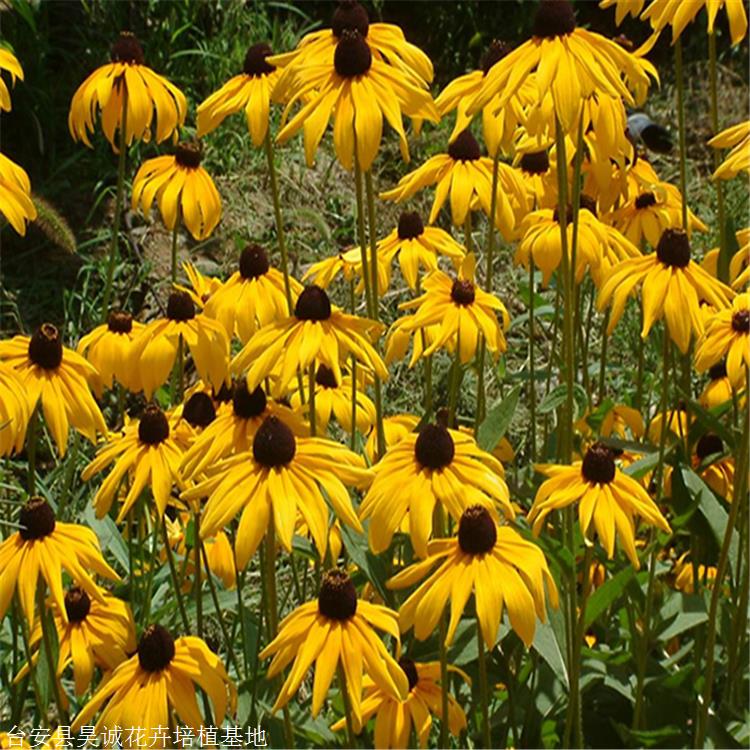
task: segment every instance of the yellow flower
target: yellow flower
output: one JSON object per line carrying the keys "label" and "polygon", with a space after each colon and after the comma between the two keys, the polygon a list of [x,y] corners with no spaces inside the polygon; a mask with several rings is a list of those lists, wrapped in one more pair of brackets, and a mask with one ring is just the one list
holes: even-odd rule
{"label": "yellow flower", "polygon": [[[129,607],[122,601],[102,590],[100,600],[92,598],[80,586],[72,586],[65,592],[64,605],[67,621],[63,619],[54,601],[51,606],[59,647],[56,675],[59,680],[66,668],[72,663],[76,696],[82,696],[92,684],[95,666],[106,672],[111,671],[128,658],[136,648],[134,622]],[[29,644],[32,649],[40,644],[42,637],[41,623],[37,622],[31,635]],[[28,663],[16,676],[16,681],[22,679],[29,671]],[[33,661],[38,660],[40,651],[32,656]]]}
{"label": "yellow flower", "polygon": [[[356,429],[363,434],[367,434],[376,421],[376,412],[374,403],[364,392],[366,379],[358,376],[355,391],[352,375],[343,375],[339,381],[331,369],[321,364],[317,366],[315,377],[315,404],[316,424],[319,432],[324,433],[333,415],[341,428],[350,433],[352,432],[353,411],[352,400],[356,398]],[[302,404],[299,391],[295,390],[290,397],[292,408],[305,414],[309,414],[309,402]],[[304,377],[303,382],[305,393],[309,393],[309,377]]]}
{"label": "yellow flower", "polygon": [[157,157],[144,162],[139,169],[133,181],[132,207],[134,211],[141,205],[147,219],[152,205],[156,199],[165,226],[172,231],[179,217],[196,241],[209,237],[217,225],[221,216],[221,198],[209,174],[200,166],[202,151],[200,145],[192,142],[183,142],[178,145],[174,155]]}
{"label": "yellow flower", "polygon": [[247,370],[247,388],[252,391],[268,376],[274,376],[273,393],[280,397],[287,393],[289,383],[297,371],[306,372],[313,361],[325,365],[332,370],[337,380],[342,377],[340,366],[350,355],[354,355],[358,363],[373,371],[383,380],[388,378],[388,370],[369,339],[381,330],[381,325],[368,319],[346,314],[332,305],[325,291],[317,285],[306,286],[297,300],[293,315],[268,325],[258,331],[232,361],[232,371],[237,372]]}
{"label": "yellow flower", "polygon": [[[750,227],[736,231],[735,236],[738,245],[738,249],[729,260],[729,281],[733,289],[741,290],[750,284]],[[718,278],[718,262],[720,252],[719,248],[713,248],[704,255],[701,265],[711,275]]]}
{"label": "yellow flower", "polygon": [[199,309],[203,310],[206,304],[214,293],[222,286],[221,280],[215,277],[205,275],[201,273],[195,265],[189,262],[185,262],[181,265],[190,284],[189,287],[174,283],[174,286],[177,290],[186,292],[193,300],[195,304]]}
{"label": "yellow flower", "polygon": [[736,45],[743,40],[747,32],[748,22],[743,0],[691,0],[684,2],[674,2],[674,0],[653,0],[641,16],[641,20],[648,20],[654,30],[654,35],[658,36],[668,24],[672,27],[672,43],[678,39],[687,25],[694,20],[700,10],[705,6],[707,13],[707,27],[708,33],[714,33],[715,22],[719,10],[724,6],[728,19],[732,45]]}
{"label": "yellow flower", "polygon": [[98,68],[80,86],[73,97],[68,118],[68,126],[73,138],[91,146],[88,134],[93,131],[97,110],[101,111],[102,129],[105,136],[116,151],[115,131],[123,127],[123,103],[126,107],[125,142],[128,146],[135,140],[149,141],[153,133],[158,143],[176,134],[184,122],[187,110],[186,98],[179,89],[145,65],[142,48],[133,33],[122,32],[111,48],[111,62]]}
{"label": "yellow flower", "polygon": [[505,606],[512,627],[527,647],[533,642],[537,618],[546,622],[545,584],[551,604],[557,608],[557,590],[542,551],[508,526],[499,526],[485,507],[471,504],[460,516],[457,537],[429,542],[427,559],[412,565],[387,582],[388,589],[401,589],[418,582],[439,563],[438,567],[409,597],[399,609],[399,622],[402,633],[413,626],[416,639],[425,640],[435,632],[442,613],[450,600],[450,619],[446,633],[445,646],[452,643],[461,616],[472,593],[475,597],[477,618],[486,647],[491,651],[495,647],[500,622]]}
{"label": "yellow flower", "polygon": [[[453,225],[463,225],[470,211],[480,207],[489,217],[491,206],[493,160],[487,157],[482,157],[479,144],[468,129],[457,136],[449,146],[447,153],[434,155],[415,170],[401,178],[397,186],[379,195],[384,200],[404,201],[426,187],[436,185],[435,196],[428,222],[434,223],[445,201],[449,196]],[[527,204],[526,189],[518,172],[508,165],[500,163],[498,167],[498,186],[495,213],[495,223],[506,239],[512,239],[516,222],[516,216],[525,213]]]}
{"label": "yellow flower", "polygon": [[[107,323],[97,327],[80,339],[77,349],[78,354],[84,356],[99,372],[101,386],[112,389],[115,379],[132,393],[141,390],[138,362],[132,356],[133,343],[145,326],[138,322],[128,313],[119,311],[109,313]],[[101,395],[102,387],[96,390]]]}
{"label": "yellow flower", "polygon": [[[397,662],[408,679],[409,691],[406,699],[396,699],[365,675],[363,682],[364,694],[362,705],[362,723],[365,724],[375,715],[374,748],[409,748],[411,733],[413,729],[420,749],[427,747],[434,716],[442,718],[442,691],[438,682],[440,678],[440,662],[419,663],[402,656]],[[448,693],[448,726],[451,734],[457,738],[467,727],[466,715],[453,695]],[[346,719],[341,719],[330,728],[334,731],[342,731],[346,726]],[[459,674],[470,683],[468,675],[452,665],[448,665],[448,670]]]}
{"label": "yellow flower", "polygon": [[[687,440],[688,431],[690,424],[691,418],[682,403],[676,409],[667,412],[667,434],[675,437],[683,441]],[[650,420],[649,424],[647,434],[650,441],[655,445],[659,444],[662,426],[664,419],[664,414],[660,411]]]}
{"label": "yellow flower", "polygon": [[418,434],[410,432],[389,448],[382,459],[372,469],[376,476],[360,506],[360,518],[370,520],[368,537],[370,548],[377,555],[390,547],[393,535],[408,518],[408,532],[416,554],[424,558],[428,552],[428,542],[433,532],[433,515],[438,502],[458,521],[466,507],[477,503],[487,507],[494,516],[498,516],[497,505],[508,518],[514,517],[507,486],[502,477],[503,471],[497,459],[479,448],[472,436],[434,424],[426,424]]}
{"label": "yellow flower", "polygon": [[674,576],[674,588],[686,594],[693,594],[695,590],[695,575],[697,567],[697,576],[702,586],[707,586],[711,589],[716,576],[716,566],[707,566],[701,563],[694,567],[692,561],[688,560],[689,552],[685,552],[674,562],[672,573]]}
{"label": "yellow flower", "polygon": [[[289,311],[285,293],[284,278],[282,272],[270,267],[266,252],[259,244],[248,244],[239,257],[239,269],[230,276],[211,296],[204,308],[206,315],[219,321],[224,327],[230,338],[236,333],[242,343],[246,344],[255,332],[260,328],[288,316]],[[293,305],[303,288],[295,279],[290,279],[290,290]]]}
{"label": "yellow flower", "polygon": [[708,369],[710,380],[704,387],[699,398],[699,403],[705,408],[710,409],[716,406],[723,404],[732,399],[733,392],[731,383],[727,375],[726,363],[722,361],[713,366]]}
{"label": "yellow flower", "polygon": [[[420,420],[416,415],[408,414],[400,414],[383,418],[383,426],[385,449],[387,450],[409,434],[413,432]],[[373,429],[370,433],[365,448],[365,453],[371,465],[377,462],[377,430]]]}
{"label": "yellow flower", "polygon": [[639,411],[624,404],[615,404],[607,412],[602,421],[600,430],[600,434],[605,437],[609,437],[613,434],[615,434],[624,440],[628,437],[626,432],[628,429],[633,440],[638,440],[643,437],[645,430],[644,420]]}
{"label": "yellow flower", "polygon": [[32,630],[35,622],[35,596],[40,576],[45,580],[63,621],[68,622],[62,585],[62,569],[93,599],[103,603],[104,595],[93,579],[92,572],[115,581],[120,579],[102,556],[97,537],[89,527],[56,521],[54,511],[42,497],[32,497],[22,507],[18,519],[19,529],[0,543],[0,620],[6,613],[15,590],[17,592],[23,613]]}
{"label": "yellow flower", "polygon": [[252,449],[223,460],[212,468],[208,479],[182,493],[182,498],[191,501],[201,497],[207,497],[201,529],[203,538],[211,537],[242,510],[235,545],[238,567],[244,568],[263,538],[269,523],[274,523],[277,538],[286,551],[290,551],[298,510],[307,523],[321,559],[326,555],[329,510],[323,491],[337,517],[356,530],[363,531],[354,510],[346,486],[364,487],[372,480],[372,474],[365,466],[363,459],[339,444],[327,439],[295,437],[291,429],[276,416],[268,416],[252,438]]}
{"label": "yellow flower", "polygon": [[619,27],[627,15],[631,15],[634,19],[638,17],[642,10],[646,0],[600,0],[599,7],[605,9],[615,6],[615,23]]}
{"label": "yellow flower", "polygon": [[[15,85],[16,79],[24,80],[24,75],[23,70],[19,62],[15,56],[10,50],[0,47],[0,71],[6,71],[10,73],[12,84]],[[6,84],[0,77],[0,111],[11,112],[11,102],[10,93]]]}
{"label": "yellow flower", "polygon": [[262,660],[274,655],[267,673],[269,679],[280,673],[288,664],[293,664],[273,707],[272,713],[285,705],[298,689],[310,666],[315,662],[315,673],[312,689],[312,715],[317,717],[339,664],[345,676],[355,729],[359,730],[363,725],[362,696],[363,671],[387,694],[398,700],[405,699],[409,692],[408,679],[375,632],[376,628],[390,634],[400,650],[400,644],[396,613],[385,607],[372,604],[358,597],[353,583],[344,571],[335,569],[327,572],[323,577],[318,598],[301,605],[281,622],[278,635],[259,655]]}
{"label": "yellow flower", "polygon": [[602,443],[594,443],[586,452],[582,461],[574,462],[571,466],[541,465],[536,469],[549,477],[539,488],[528,517],[533,526],[534,534],[538,535],[549,513],[579,501],[579,520],[581,531],[588,543],[590,526],[593,521],[600,540],[609,558],[613,558],[616,533],[633,566],[638,568],[639,564],[635,543],[635,516],[640,516],[648,523],[666,532],[670,532],[670,527],[651,498],[638,482],[616,468],[613,450]]}
{"label": "yellow flower", "polygon": [[218,531],[214,537],[205,540],[204,546],[210,572],[221,579],[225,589],[233,589],[236,584],[236,574],[234,558],[234,552],[227,536],[223,531]]}
{"label": "yellow flower", "polygon": [[344,30],[335,46],[329,47],[317,65],[293,64],[288,76],[281,76],[273,96],[288,101],[284,114],[284,119],[294,104],[301,100],[302,105],[297,114],[283,126],[277,136],[277,141],[283,143],[304,127],[305,154],[308,166],[312,166],[317,148],[329,122],[333,118],[333,137],[336,154],[343,167],[351,171],[355,158],[362,171],[369,170],[380,146],[384,118],[397,133],[403,158],[409,160],[408,145],[402,121],[403,115],[438,122],[439,116],[429,92],[417,85],[398,67],[387,63],[378,55],[374,55],[366,38],[358,30]]}
{"label": "yellow flower", "polygon": [[[466,365],[476,354],[480,337],[484,337],[488,351],[497,357],[507,349],[504,331],[508,327],[510,319],[505,306],[495,295],[484,292],[474,283],[476,258],[470,253],[464,260],[457,278],[453,279],[438,269],[425,279],[423,286],[425,291],[420,297],[400,305],[400,309],[416,309],[415,313],[406,317],[400,328],[405,332],[416,332],[439,325],[439,330],[432,341],[422,352],[422,356],[428,356],[449,344],[458,347],[461,363]],[[502,322],[497,319],[500,314]]]}
{"label": "yellow flower", "polygon": [[530,202],[533,208],[554,208],[557,204],[557,165],[551,160],[552,152],[546,148],[539,148],[535,140],[530,139],[517,143],[514,164],[518,169],[526,186]]}
{"label": "yellow flower", "polygon": [[[213,706],[213,719],[221,726],[228,710],[234,714],[236,703],[236,689],[227,674],[221,659],[211,652],[203,640],[192,636],[183,636],[175,640],[165,628],[157,624],[151,624],[143,632],[135,654],[125,662],[119,665],[78,714],[71,728],[75,734],[85,725],[89,725],[97,711],[106,704],[94,729],[94,736],[99,735],[104,727],[122,726],[143,728],[147,737],[158,737],[158,731],[170,726],[170,717],[173,713],[183,723],[196,731],[205,724],[196,700],[196,684],[205,692]],[[171,740],[157,741],[154,746],[171,747]]]}
{"label": "yellow flower", "polygon": [[[311,265],[302,277],[303,281],[311,279],[312,283],[326,290],[341,272],[346,281],[350,282],[357,278],[355,289],[355,294],[362,294],[365,289],[362,261],[362,248],[355,246],[334,256],[326,258]],[[391,277],[391,265],[392,255],[386,258],[378,249],[377,257],[378,295],[383,296],[389,288]],[[368,266],[368,274],[371,274],[372,262],[372,252],[369,245],[365,250]]]}
{"label": "yellow flower", "polygon": [[99,450],[95,459],[86,466],[81,477],[85,482],[114,462],[114,467],[97,492],[93,500],[96,516],[100,518],[107,514],[123,478],[128,475],[131,483],[117,517],[117,524],[123,520],[146,487],[150,487],[160,519],[164,513],[174,484],[184,486],[178,473],[183,454],[170,434],[170,427],[166,416],[156,405],[150,404],[144,410],[139,420],[125,427],[121,435],[113,438]]}
{"label": "yellow flower", "polygon": [[535,16],[531,39],[510,52],[489,71],[480,90],[469,107],[468,114],[475,113],[495,98],[494,109],[501,110],[516,95],[530,74],[535,73],[535,81],[540,97],[551,96],[555,115],[566,132],[573,134],[576,130],[584,100],[597,93],[623,99],[626,104],[633,105],[635,101],[628,87],[648,87],[648,77],[638,59],[615,43],[596,33],[577,27],[573,7],[565,0],[542,0]]}
{"label": "yellow flower", "polygon": [[682,230],[668,229],[663,233],[654,253],[625,260],[614,266],[607,274],[601,285],[597,305],[600,311],[612,302],[612,307],[608,335],[611,333],[621,316],[628,298],[638,284],[642,284],[643,326],[641,336],[645,339],[655,321],[664,316],[669,334],[682,353],[687,352],[692,333],[702,335],[704,327],[700,310],[700,301],[705,300],[719,309],[727,308],[734,292],[713,278],[690,258],[690,245],[686,234]]}
{"label": "yellow flower", "polygon": [[132,355],[139,364],[140,377],[145,394],[149,399],[154,391],[168,379],[182,341],[186,344],[193,356],[196,368],[200,377],[218,391],[227,376],[229,351],[229,343],[222,325],[203,314],[196,315],[195,304],[188,293],[174,290],[169,296],[165,318],[155,319],[146,325],[134,343]]}
{"label": "yellow flower", "polygon": [[704,433],[698,440],[695,447],[695,453],[692,460],[693,467],[708,486],[717,494],[728,502],[732,503],[735,477],[735,467],[734,458],[730,455],[726,455],[726,449],[722,440],[718,435],[711,433]]}
{"label": "yellow flower", "polygon": [[273,52],[267,43],[258,43],[249,47],[244,60],[242,73],[233,77],[216,92],[199,105],[196,114],[197,136],[201,137],[217,128],[227,116],[244,109],[248,127],[254,146],[258,147],[262,144],[268,131],[271,96],[279,77],[279,71],[265,59]]}
{"label": "yellow flower", "polygon": [[750,119],[723,130],[708,141],[708,145],[717,148],[732,148],[730,152],[713,174],[714,179],[731,179],[742,171],[750,171]]}
{"label": "yellow flower", "polygon": [[711,317],[697,346],[695,354],[695,364],[698,372],[703,372],[726,358],[726,370],[733,388],[739,391],[746,383],[746,372],[750,365],[750,293],[745,292],[735,297],[730,308],[720,310]]}
{"label": "yellow flower", "polygon": [[30,409],[24,394],[24,386],[22,380],[13,368],[4,362],[0,361],[0,456],[12,455],[21,451],[24,444],[27,426],[30,415]]}
{"label": "yellow flower", "polygon": [[7,220],[19,235],[24,236],[26,231],[26,222],[34,221],[37,217],[37,211],[31,196],[31,188],[29,179],[25,171],[11,160],[0,153],[0,212]]}
{"label": "yellow flower", "polygon": [[88,387],[98,388],[99,377],[95,368],[81,356],[63,346],[58,329],[50,323],[43,323],[31,337],[18,335],[9,341],[0,341],[0,359],[15,370],[23,384],[23,393],[31,413],[41,399],[44,417],[60,456],[66,453],[68,430],[71,425],[93,443],[97,433],[106,434],[107,430],[102,414]]}

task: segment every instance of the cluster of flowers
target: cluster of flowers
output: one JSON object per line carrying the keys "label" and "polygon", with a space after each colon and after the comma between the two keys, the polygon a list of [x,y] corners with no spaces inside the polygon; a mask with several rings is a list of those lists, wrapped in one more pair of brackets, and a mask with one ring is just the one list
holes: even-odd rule
{"label": "cluster of flowers", "polygon": [[[505,353],[509,314],[493,289],[492,256],[494,230],[517,245],[515,262],[540,270],[544,287],[559,272],[562,284],[592,280],[612,331],[631,296],[641,293],[644,339],[658,319],[683,354],[695,343],[695,369],[713,373],[702,399],[711,408],[743,391],[750,360],[750,296],[746,292],[750,228],[737,234],[741,249],[730,263],[730,286],[718,280],[718,250],[697,263],[691,256],[690,235],[708,228],[686,208],[683,193],[660,178],[629,135],[625,107],[642,103],[657,72],[645,58],[654,38],[638,51],[577,26],[572,7],[561,0],[541,0],[530,40],[513,49],[495,42],[478,70],[456,79],[433,101],[431,62],[392,25],[370,22],[361,5],[342,1],[329,29],[307,35],[293,52],[274,55],[266,43],[250,46],[241,72],[197,108],[197,136],[205,136],[243,108],[253,144],[266,147],[272,169],[271,104],[285,104],[277,144],[302,131],[310,165],[330,122],[337,159],[368,192],[369,247],[362,222],[358,247],[313,264],[301,283],[289,276],[279,222],[280,268],[254,242],[241,251],[238,270],[223,283],[184,266],[191,286],[174,285],[163,316],[143,323],[117,308],[70,350],[52,323],[0,343],[0,455],[26,454],[32,471],[39,408],[60,457],[66,453],[71,426],[93,443],[103,440],[81,479],[108,472],[92,498],[97,517],[112,513],[131,535],[147,496],[146,525],[155,540],[162,529],[176,596],[192,585],[200,593],[202,570],[232,588],[264,542],[270,606],[274,610],[276,542],[290,554],[295,534],[308,537],[328,571],[321,576],[318,596],[287,614],[262,652],[271,679],[291,666],[272,710],[281,709],[293,698],[314,663],[311,714],[320,712],[338,669],[350,731],[359,732],[375,714],[375,745],[406,747],[412,727],[425,745],[435,716],[456,735],[466,728],[466,715],[446,687],[446,662],[416,663],[400,652],[402,632],[425,641],[440,627],[441,648],[451,644],[473,593],[481,648],[494,649],[503,613],[527,648],[559,595],[544,553],[513,522],[524,513],[536,536],[546,531],[549,513],[577,503],[581,531],[588,545],[596,534],[610,560],[617,540],[638,568],[637,521],[669,533],[671,527],[649,493],[649,476],[637,480],[622,470],[637,459],[601,441],[614,433],[638,439],[646,432],[639,413],[622,404],[611,409],[596,436],[582,423],[579,460],[535,467],[545,478],[528,513],[511,500],[502,465],[507,445],[482,450],[472,429],[457,425],[455,402],[459,368],[473,363],[482,378],[485,357]],[[42,650],[49,606],[60,645],[57,676],[72,663],[77,697],[88,693],[97,667],[107,674],[71,724],[77,732],[98,714],[95,734],[105,726],[168,726],[171,710],[189,727],[203,726],[195,685],[209,695],[216,720],[235,711],[236,691],[223,663],[198,636],[175,637],[161,624],[147,624],[137,642],[131,609],[98,584],[93,575],[117,581],[90,528],[60,521],[49,501],[35,495],[20,509],[19,529],[0,544],[0,618],[8,612],[16,591],[33,647]],[[188,109],[183,93],[147,67],[138,40],[124,32],[112,47],[112,62],[93,72],[72,98],[69,121],[72,135],[88,144],[99,114],[104,135],[121,156],[133,141],[177,139]],[[215,231],[221,216],[221,197],[202,164],[198,140],[142,164],[133,181],[132,202],[147,218],[155,201],[166,227],[176,233],[180,222],[199,241]],[[381,145],[384,119],[398,135],[402,156],[409,158],[404,116],[418,129],[455,111],[456,121],[446,152],[432,157],[379,197],[400,202],[433,185],[436,195],[426,226],[418,212],[404,212],[390,234],[376,237],[371,169]],[[424,420],[413,414],[384,416],[380,385],[411,347],[411,366],[423,361],[428,385],[432,356],[441,351],[454,359],[450,403],[436,414],[426,393]],[[373,554],[388,553],[398,532],[410,539],[409,563],[387,581],[388,590],[414,589],[397,611],[371,600],[340,567],[344,527],[366,535]],[[4,156],[0,162],[0,210],[19,233],[34,216],[27,177]],[[717,493],[731,500],[732,462],[703,464],[725,450],[718,436],[707,435],[697,443],[695,461]],[[389,288],[395,259],[415,298],[399,306],[407,313],[389,327],[382,357],[379,297]],[[715,174],[722,180],[749,169],[750,122],[719,134],[710,145],[735,148]],[[107,389],[143,393],[148,403],[137,416],[116,415],[118,429],[109,429],[96,398]],[[367,300],[367,318],[336,307],[325,290],[341,276]],[[475,211],[488,215],[490,242],[483,284],[479,282],[471,228]],[[644,13],[657,35],[670,23],[679,35],[674,5],[655,0]],[[464,227],[464,244],[433,224],[448,201],[453,224]],[[677,413],[651,421],[651,434],[686,431]],[[350,448],[324,435],[332,420],[353,439]],[[22,79],[22,70],[10,52],[0,51],[0,67]],[[741,38],[738,6],[728,0],[734,42]],[[474,115],[480,117],[487,157],[470,127]],[[362,456],[355,451],[357,433],[368,437]],[[174,566],[174,553],[186,559],[182,577]],[[1,84],[0,107],[9,109],[8,90]],[[185,389],[188,355],[196,374]],[[60,716],[68,700],[57,682]],[[74,584],[63,590],[63,569]]]}

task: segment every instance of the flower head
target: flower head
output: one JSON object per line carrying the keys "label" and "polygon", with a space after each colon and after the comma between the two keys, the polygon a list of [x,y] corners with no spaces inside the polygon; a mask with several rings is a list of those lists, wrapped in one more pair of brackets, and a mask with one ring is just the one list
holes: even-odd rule
{"label": "flower head", "polygon": [[[24,80],[24,75],[23,70],[18,60],[10,50],[4,48],[0,48],[0,71],[6,71],[10,73],[12,84],[15,85],[16,79]],[[6,84],[0,77],[0,111],[11,112],[11,102],[10,93]]]}
{"label": "flower head", "polygon": [[654,36],[658,36],[668,25],[672,27],[672,43],[678,39],[687,25],[694,20],[701,9],[705,6],[707,11],[707,30],[709,34],[714,33],[715,22],[720,9],[724,6],[728,19],[732,45],[738,45],[747,34],[748,22],[743,0],[695,0],[685,3],[676,3],[671,0],[653,0],[641,15],[641,20],[648,20],[654,30]]}
{"label": "flower head", "polygon": [[24,236],[26,231],[26,223],[33,221],[37,218],[37,210],[31,196],[31,186],[28,176],[24,170],[4,155],[0,153],[0,212],[7,220],[19,235]]}
{"label": "flower head", "polygon": [[21,451],[25,440],[27,426],[30,415],[29,405],[24,395],[24,388],[22,380],[13,368],[0,360],[0,456],[7,456]]}
{"label": "flower head", "polygon": [[713,178],[718,179],[731,179],[739,173],[750,171],[750,119],[721,131],[710,140],[707,144],[717,149],[731,148],[730,152],[714,173]]}

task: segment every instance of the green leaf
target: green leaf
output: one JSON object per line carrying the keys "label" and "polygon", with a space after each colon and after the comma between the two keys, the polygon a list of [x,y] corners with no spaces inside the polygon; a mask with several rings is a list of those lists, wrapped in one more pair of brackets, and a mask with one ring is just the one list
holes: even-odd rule
{"label": "green leaf", "polygon": [[372,554],[369,548],[366,535],[360,535],[342,523],[341,528],[342,539],[345,547],[350,557],[367,579],[375,588],[383,599],[390,604],[393,600],[393,593],[386,588],[385,583],[388,577],[383,559]]}
{"label": "green leaf", "polygon": [[109,515],[97,520],[93,505],[87,504],[84,511],[84,520],[87,526],[92,529],[98,538],[103,552],[110,552],[125,571],[129,570],[129,555],[127,546],[113,519]]}
{"label": "green leaf", "polygon": [[540,414],[550,413],[560,406],[565,401],[567,389],[565,385],[558,385],[550,391],[537,407],[537,412]]}
{"label": "green leaf", "polygon": [[478,445],[484,450],[490,452],[494,449],[505,434],[515,413],[519,399],[521,387],[517,385],[509,392],[507,396],[492,407],[479,427],[477,439]]}
{"label": "green leaf", "polygon": [[585,626],[587,630],[604,611],[610,607],[618,598],[623,592],[635,574],[635,569],[630,565],[623,569],[595,590],[593,594],[589,597],[586,608]]}
{"label": "green leaf", "polygon": [[710,410],[706,410],[701,404],[693,400],[689,400],[690,407],[690,413],[695,416],[697,425],[700,428],[697,435],[695,435],[695,425],[690,429],[691,437],[697,437],[705,431],[713,432],[720,437],[730,450],[734,449],[736,444],[735,437],[733,433],[720,418],[724,414],[733,407],[731,401],[721,405],[714,407]]}
{"label": "green leaf", "polygon": [[551,621],[552,617],[561,616],[559,612],[554,613],[550,613],[550,621],[544,623],[538,622],[536,628],[532,646],[548,664],[559,679],[567,688],[569,684],[568,672],[565,663],[564,657]]}

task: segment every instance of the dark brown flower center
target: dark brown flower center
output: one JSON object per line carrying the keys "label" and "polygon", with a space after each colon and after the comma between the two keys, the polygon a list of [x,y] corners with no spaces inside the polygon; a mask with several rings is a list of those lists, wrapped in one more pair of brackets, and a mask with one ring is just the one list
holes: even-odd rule
{"label": "dark brown flower center", "polygon": [[140,65],[144,65],[144,57],[142,48],[139,42],[133,33],[124,31],[120,33],[118,38],[111,47],[111,61]]}
{"label": "dark brown flower center", "polygon": [[596,201],[593,197],[586,194],[582,193],[579,198],[579,208],[587,210],[595,216],[599,215],[598,214],[597,209],[597,205]]}
{"label": "dark brown flower center", "polygon": [[546,149],[538,152],[526,153],[521,157],[520,164],[520,168],[525,172],[529,174],[538,175],[545,174],[549,169],[549,159]]}
{"label": "dark brown flower center", "polygon": [[372,62],[372,54],[369,46],[362,35],[357,30],[343,30],[334,53],[334,67],[339,76],[346,78],[353,78],[364,74],[370,69]]}
{"label": "dark brown flower center", "polygon": [[316,383],[326,388],[331,388],[335,389],[339,385],[334,374],[333,370],[322,364],[320,364],[317,369],[315,379]]}
{"label": "dark brown flower center", "polygon": [[243,72],[247,75],[257,77],[268,74],[274,71],[275,67],[266,61],[266,57],[272,54],[272,50],[269,44],[265,43],[258,43],[250,47],[246,54],[243,66]]}
{"label": "dark brown flower center", "polygon": [[456,161],[472,161],[477,160],[481,157],[481,152],[479,144],[469,129],[466,129],[457,136],[453,142],[449,144],[448,153],[451,158]]}
{"label": "dark brown flower center", "polygon": [[568,0],[541,0],[533,22],[532,35],[537,38],[552,38],[571,34],[576,27],[575,13],[571,4]]}
{"label": "dark brown flower center", "polygon": [[246,246],[241,253],[239,261],[239,268],[241,276],[245,279],[254,279],[264,275],[269,271],[269,262],[264,248],[257,244],[253,243]]}
{"label": "dark brown flower center", "polygon": [[487,509],[480,505],[472,505],[464,511],[459,521],[458,538],[459,546],[464,553],[472,555],[483,555],[493,549],[497,539],[497,531],[495,522],[492,518]]}
{"label": "dark brown flower center", "polygon": [[398,227],[397,231],[399,239],[403,240],[412,239],[421,236],[424,232],[424,227],[423,222],[418,212],[403,212],[399,218]]}
{"label": "dark brown flower center", "polygon": [[28,355],[31,362],[47,370],[55,370],[60,366],[63,356],[63,347],[58,329],[50,323],[43,323],[30,338],[28,349]]}
{"label": "dark brown flower center", "polygon": [[211,398],[207,393],[197,392],[192,395],[185,404],[183,411],[183,417],[191,426],[196,427],[204,428],[210,424],[215,419],[216,415],[214,404]]}
{"label": "dark brown flower center", "polygon": [[90,600],[86,592],[78,586],[74,586],[67,591],[64,598],[64,603],[67,616],[70,622],[80,622],[84,620],[89,613],[91,604]]}
{"label": "dark brown flower center", "polygon": [[410,691],[417,685],[419,678],[415,663],[407,657],[401,657],[398,661],[398,663],[407,678]]}
{"label": "dark brown flower center", "polygon": [[490,69],[510,52],[513,47],[505,42],[496,39],[492,41],[482,57],[480,67],[486,77]]}
{"label": "dark brown flower center", "polygon": [[665,265],[673,267],[682,268],[687,267],[691,259],[690,244],[687,235],[682,229],[665,229],[661,236],[656,248],[656,254],[658,259]]}
{"label": "dark brown flower center", "polygon": [[722,454],[724,451],[724,443],[718,435],[711,433],[706,433],[700,437],[696,445],[696,454],[700,461],[709,456],[716,454]]}
{"label": "dark brown flower center", "polygon": [[138,433],[139,441],[147,445],[156,445],[162,442],[168,438],[170,433],[169,424],[166,416],[162,410],[154,404],[148,404],[145,408],[139,420]]}
{"label": "dark brown flower center", "polygon": [[200,165],[202,158],[202,148],[199,142],[193,141],[178,144],[175,151],[175,157],[176,161],[180,166],[191,169],[195,169]]}
{"label": "dark brown flower center", "polygon": [[54,511],[43,497],[35,496],[29,499],[21,509],[19,517],[20,535],[25,541],[37,540],[46,537],[54,531],[56,522]]}
{"label": "dark brown flower center", "polygon": [[464,306],[472,304],[475,299],[475,290],[474,285],[471,281],[463,279],[455,279],[451,289],[451,298],[456,304]]}
{"label": "dark brown flower center", "polygon": [[190,295],[184,291],[176,290],[170,294],[167,305],[167,317],[171,320],[181,322],[193,319],[196,314],[196,310],[195,305]]}
{"label": "dark brown flower center", "polygon": [[750,330],[750,310],[746,309],[742,309],[733,313],[731,322],[732,328],[735,332],[747,334]]}
{"label": "dark brown flower center", "polygon": [[133,316],[127,312],[117,311],[109,312],[108,319],[108,330],[115,333],[122,333],[126,334],[132,332]]}
{"label": "dark brown flower center", "polygon": [[369,29],[369,17],[364,7],[359,3],[352,0],[342,0],[333,15],[331,22],[331,28],[332,32],[336,38],[341,38],[344,31],[356,31],[363,37],[367,36]]}
{"label": "dark brown flower center", "polygon": [[256,461],[264,467],[271,468],[287,465],[294,458],[296,450],[296,443],[294,435],[288,426],[275,416],[269,416],[264,421],[256,433],[253,442],[253,454]]}
{"label": "dark brown flower center", "polygon": [[[569,224],[573,221],[573,215],[572,208],[569,203],[566,207],[566,223]],[[559,224],[560,215],[559,208],[560,208],[558,204],[553,211],[553,221]]]}
{"label": "dark brown flower center", "polygon": [[726,363],[723,361],[714,365],[709,369],[708,373],[711,380],[716,380],[721,379],[726,377],[727,375]]}
{"label": "dark brown flower center", "polygon": [[233,384],[228,384],[224,382],[218,392],[217,392],[212,389],[212,395],[214,400],[219,403],[227,403],[233,400],[234,392],[234,388]]}
{"label": "dark brown flower center", "polygon": [[308,285],[300,295],[296,303],[294,313],[295,317],[301,320],[320,321],[329,319],[331,315],[331,304],[327,293],[320,287],[316,285]]}
{"label": "dark brown flower center", "polygon": [[357,594],[353,583],[345,571],[338,569],[333,569],[324,574],[318,598],[318,605],[319,613],[329,619],[340,621],[347,621],[355,615],[357,608]]}
{"label": "dark brown flower center", "polygon": [[415,444],[415,457],[422,467],[437,470],[449,465],[453,459],[455,452],[454,442],[447,428],[437,424],[427,424],[421,430]]}
{"label": "dark brown flower center", "polygon": [[145,671],[152,673],[160,671],[169,665],[175,655],[175,644],[173,638],[167,629],[156,623],[148,626],[141,637],[137,650],[140,667]]}
{"label": "dark brown flower center", "polygon": [[615,478],[615,467],[614,454],[612,449],[602,443],[596,442],[587,450],[582,463],[582,476],[589,482],[601,484],[608,484]]}
{"label": "dark brown flower center", "polygon": [[248,390],[246,380],[244,379],[235,384],[232,400],[235,415],[243,419],[251,419],[260,416],[265,411],[267,404],[266,394],[261,386],[258,386],[251,394]]}
{"label": "dark brown flower center", "polygon": [[646,208],[656,204],[656,198],[653,192],[649,192],[640,193],[636,198],[635,203],[635,208],[640,209]]}

